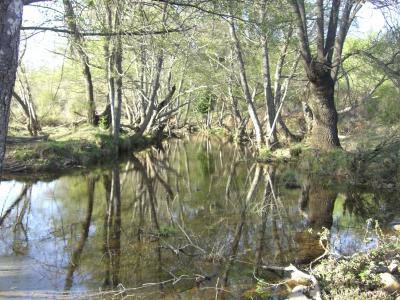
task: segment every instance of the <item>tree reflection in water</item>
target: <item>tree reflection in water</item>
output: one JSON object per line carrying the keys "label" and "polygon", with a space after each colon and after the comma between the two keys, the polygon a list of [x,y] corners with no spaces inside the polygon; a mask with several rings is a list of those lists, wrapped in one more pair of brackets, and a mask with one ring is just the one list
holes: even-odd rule
{"label": "tree reflection in water", "polygon": [[[1,240],[0,259],[9,259],[8,253],[19,255],[10,258],[16,264],[21,258],[29,259],[29,267],[22,274],[9,276],[0,286],[0,290],[11,283],[19,290],[40,289],[73,291],[117,289],[120,284],[127,288],[153,283],[137,291],[162,294],[179,293],[188,297],[210,298],[215,296],[215,286],[230,291],[224,296],[241,295],[243,287],[253,284],[254,277],[274,280],[275,275],[265,271],[263,265],[280,265],[308,263],[323,253],[318,233],[323,226],[333,232],[332,239],[351,240],[359,244],[363,238],[366,219],[373,217],[381,220],[383,227],[399,215],[399,206],[391,200],[396,196],[368,191],[358,191],[354,187],[330,185],[288,167],[256,164],[244,149],[218,141],[199,138],[188,140],[173,140],[164,144],[163,151],[152,149],[137,154],[126,162],[111,168],[62,177],[49,183],[19,184],[14,190],[13,196],[6,201],[0,213]],[[287,189],[283,180],[290,175],[295,178],[301,189]],[[35,272],[53,280],[48,282],[25,274]],[[153,294],[149,294],[148,299],[158,298]]]}

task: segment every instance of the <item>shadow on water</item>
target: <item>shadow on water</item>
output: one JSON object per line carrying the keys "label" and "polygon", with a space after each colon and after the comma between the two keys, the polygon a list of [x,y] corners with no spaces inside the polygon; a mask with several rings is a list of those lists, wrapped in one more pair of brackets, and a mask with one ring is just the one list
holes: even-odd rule
{"label": "shadow on water", "polygon": [[344,183],[329,184],[286,166],[256,165],[247,150],[218,141],[197,137],[189,140],[173,140],[163,144],[163,148],[144,151],[127,161],[106,170],[93,170],[90,174],[66,176],[47,182],[27,183],[15,181],[3,181],[0,185],[0,297],[17,296],[28,298],[53,291],[63,296],[83,294],[100,297],[99,290],[105,291],[101,296],[133,294],[142,299],[177,297],[207,299],[218,296],[222,299],[240,298],[253,286],[256,278],[278,280],[277,274],[265,270],[264,265],[308,264],[324,253],[324,242],[320,234],[323,228],[330,230],[327,237],[334,252],[345,255],[374,246],[377,241],[371,220],[377,220],[383,230],[400,217],[400,208],[396,200],[399,195],[365,190],[359,190]]}

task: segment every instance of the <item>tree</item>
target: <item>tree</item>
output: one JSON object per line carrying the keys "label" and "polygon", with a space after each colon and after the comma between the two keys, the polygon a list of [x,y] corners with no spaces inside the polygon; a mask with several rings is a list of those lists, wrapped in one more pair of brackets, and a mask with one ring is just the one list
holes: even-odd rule
{"label": "tree", "polygon": [[241,45],[237,34],[236,23],[232,17],[229,23],[230,27],[230,32],[233,45],[236,55],[238,61],[239,69],[240,80],[245,100],[247,104],[248,110],[255,132],[255,137],[258,149],[262,147],[264,139],[262,127],[256,109],[254,101],[256,89],[251,93],[248,81],[242,49]]}
{"label": "tree", "polygon": [[[23,6],[33,3],[45,1],[47,0],[3,0],[0,4],[0,89],[0,172],[2,171],[4,158],[6,149],[6,140],[8,132],[8,126],[11,100],[16,78],[16,74],[18,65],[18,61],[20,37],[20,31],[22,22],[23,10]],[[7,19],[7,22],[2,21]]]}
{"label": "tree", "polygon": [[[262,54],[263,68],[262,66],[263,80],[264,94],[266,106],[266,110],[268,115],[267,128],[267,132],[269,136],[267,140],[267,145],[271,147],[278,142],[276,130],[270,130],[272,129],[276,114],[276,110],[272,88],[270,61],[269,46],[268,37],[264,27],[260,35],[260,41],[262,49]],[[260,24],[266,25],[267,18],[266,14],[267,6],[267,0],[261,0],[259,11],[260,19]]]}
{"label": "tree", "polygon": [[89,64],[90,62],[89,57],[87,53],[84,49],[85,42],[84,38],[80,32],[77,22],[77,18],[75,14],[74,9],[70,0],[63,0],[63,4],[65,13],[65,19],[68,28],[72,33],[70,36],[73,43],[73,46],[76,50],[80,60],[85,81],[87,107],[87,120],[89,124],[93,125],[97,125],[96,114],[96,109],[95,104],[93,83],[92,79],[92,75]]}
{"label": "tree", "polygon": [[[311,31],[309,19],[306,12],[305,0],[290,0],[289,2],[293,10],[296,21],[296,26],[302,59],[307,77],[310,83],[310,98],[307,100],[313,115],[311,130],[309,138],[312,145],[317,148],[326,149],[330,149],[340,147],[340,142],[338,136],[337,123],[338,119],[334,99],[335,85],[342,59],[342,52],[345,40],[349,29],[357,13],[365,1],[357,0],[348,0],[344,1],[336,0],[331,0],[330,11],[328,5],[322,0],[317,0],[315,6],[315,20],[316,36],[315,51],[311,51]],[[329,20],[327,24],[327,30],[324,29],[326,22],[325,18],[329,13]]]}

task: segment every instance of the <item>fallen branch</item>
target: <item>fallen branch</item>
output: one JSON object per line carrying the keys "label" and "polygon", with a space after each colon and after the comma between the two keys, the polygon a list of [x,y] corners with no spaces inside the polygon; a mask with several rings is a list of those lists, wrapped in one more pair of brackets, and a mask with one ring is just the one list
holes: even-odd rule
{"label": "fallen branch", "polygon": [[48,134],[46,135],[30,137],[8,137],[7,139],[7,143],[10,144],[18,144],[27,143],[31,142],[44,141],[48,140],[49,136]]}

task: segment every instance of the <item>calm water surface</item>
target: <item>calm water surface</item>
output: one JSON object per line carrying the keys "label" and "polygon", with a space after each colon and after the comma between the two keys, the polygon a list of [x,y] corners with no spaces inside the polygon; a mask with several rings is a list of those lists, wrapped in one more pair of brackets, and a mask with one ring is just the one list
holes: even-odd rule
{"label": "calm water surface", "polygon": [[56,296],[60,298],[83,296],[97,298],[99,291],[113,290],[114,294],[102,294],[105,298],[115,296],[115,291],[127,290],[116,297],[132,294],[138,299],[215,299],[218,285],[218,296],[225,299],[245,298],[257,278],[275,280],[275,275],[264,270],[263,265],[307,264],[324,253],[318,233],[323,227],[330,230],[329,239],[335,253],[349,255],[360,249],[372,247],[378,242],[375,229],[375,219],[384,232],[392,223],[400,220],[399,195],[356,189],[345,184],[333,184],[289,166],[279,167],[256,164],[247,151],[221,141],[197,137],[189,140],[173,140],[164,144],[164,151],[152,149],[137,154],[127,161],[108,169],[99,169],[88,173],[65,176],[46,182],[5,181],[0,183],[0,297],[41,298]]}

